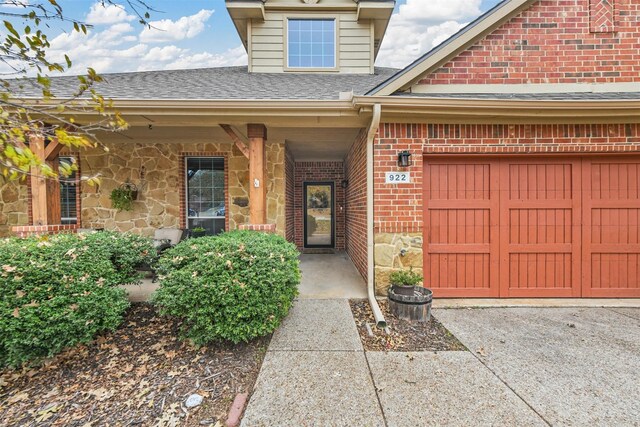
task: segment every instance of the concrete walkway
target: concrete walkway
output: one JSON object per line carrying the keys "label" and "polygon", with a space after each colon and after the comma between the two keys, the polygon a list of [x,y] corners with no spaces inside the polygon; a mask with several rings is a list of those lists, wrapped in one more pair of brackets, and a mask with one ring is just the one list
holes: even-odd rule
{"label": "concrete walkway", "polygon": [[367,294],[365,282],[345,252],[340,252],[333,254],[301,254],[300,259],[300,267],[302,274],[302,279],[299,287],[300,298],[317,299],[348,298],[366,298]]}
{"label": "concrete walkway", "polygon": [[501,425],[510,426],[581,425],[637,425],[640,418],[640,308],[524,308],[436,309],[433,313],[469,350],[454,352],[365,352],[362,348],[347,300],[322,300],[300,299],[274,335],[241,426],[424,426],[429,425],[478,426]]}
{"label": "concrete walkway", "polygon": [[320,300],[302,299],[297,301],[290,314],[274,335],[242,422],[243,427],[262,426],[376,426],[459,425],[545,425],[544,421],[476,358],[470,352],[440,352],[402,353],[364,352],[355,325],[347,300]]}

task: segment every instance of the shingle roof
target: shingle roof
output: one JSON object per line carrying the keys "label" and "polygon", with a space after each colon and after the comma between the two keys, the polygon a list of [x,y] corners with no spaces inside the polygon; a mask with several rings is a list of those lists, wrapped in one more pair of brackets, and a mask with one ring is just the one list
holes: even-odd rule
{"label": "shingle roof", "polygon": [[[286,99],[307,100],[339,100],[339,93],[353,91],[355,95],[361,95],[395,73],[396,69],[375,67],[375,74],[323,74],[301,73],[249,73],[247,67],[242,67],[230,67],[104,74],[105,82],[96,85],[96,89],[106,98],[119,99],[152,99],[167,100],[174,99],[197,100],[239,99],[260,100],[282,100]],[[75,76],[52,77],[52,91],[56,97],[65,97],[77,90],[78,80]],[[37,89],[26,84],[19,92],[23,97],[37,97],[41,95]]]}
{"label": "shingle roof", "polygon": [[464,99],[497,100],[521,100],[525,101],[529,100],[552,101],[556,100],[561,101],[569,101],[574,100],[578,101],[617,100],[640,100],[640,92],[578,92],[556,93],[417,93],[395,92],[393,96],[417,98],[441,98]]}

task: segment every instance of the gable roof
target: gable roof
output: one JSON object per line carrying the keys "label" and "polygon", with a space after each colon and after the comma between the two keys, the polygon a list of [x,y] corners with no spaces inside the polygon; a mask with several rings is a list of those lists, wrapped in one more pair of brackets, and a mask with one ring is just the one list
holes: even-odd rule
{"label": "gable roof", "polygon": [[[117,100],[133,99],[138,100],[338,100],[341,92],[352,92],[356,95],[363,95],[367,90],[385,80],[397,72],[397,69],[375,67],[375,74],[337,74],[283,73],[249,73],[246,66],[211,68],[103,74],[104,82],[96,84],[95,88],[106,98]],[[69,98],[76,91],[79,83],[76,76],[51,77],[52,91],[57,98]],[[28,80],[13,81],[24,86],[16,90],[20,98],[41,98],[41,93],[38,87],[30,85]]]}
{"label": "gable roof", "polygon": [[501,25],[538,0],[504,0],[473,21],[449,38],[388,79],[382,82],[366,93],[366,95],[390,95],[409,85],[426,73],[436,70]]}

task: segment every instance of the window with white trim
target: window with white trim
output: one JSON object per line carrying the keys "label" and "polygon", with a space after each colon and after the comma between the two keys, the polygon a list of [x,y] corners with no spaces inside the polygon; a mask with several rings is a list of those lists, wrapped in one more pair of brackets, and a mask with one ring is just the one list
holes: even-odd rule
{"label": "window with white trim", "polygon": [[224,158],[214,157],[185,157],[185,171],[187,226],[190,230],[200,227],[204,228],[209,235],[215,235],[225,230],[225,218],[226,214]]}
{"label": "window with white trim", "polygon": [[287,28],[287,41],[288,67],[293,68],[336,68],[336,23],[335,19],[307,19],[289,18]]}
{"label": "window with white trim", "polygon": [[[60,198],[61,220],[61,224],[69,225],[72,224],[77,224],[77,204],[79,195],[78,186],[77,172],[73,171],[70,176],[64,177],[61,176],[59,180],[60,184]],[[59,157],[59,162],[61,163],[71,164],[75,163],[75,159],[71,157]]]}

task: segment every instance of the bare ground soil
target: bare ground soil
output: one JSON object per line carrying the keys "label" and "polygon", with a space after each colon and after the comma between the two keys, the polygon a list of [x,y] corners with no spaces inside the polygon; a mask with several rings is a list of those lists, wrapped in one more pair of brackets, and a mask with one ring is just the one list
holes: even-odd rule
{"label": "bare ground soil", "polygon": [[[430,321],[425,323],[411,322],[399,319],[390,313],[387,300],[380,300],[379,304],[388,326],[389,334],[382,329],[376,327],[372,311],[367,300],[350,300],[350,305],[363,346],[368,351],[463,351],[467,349],[432,315]],[[373,336],[369,335],[368,324]]]}
{"label": "bare ground soil", "polygon": [[[246,344],[217,343],[197,349],[178,338],[179,322],[158,316],[152,306],[147,304],[135,304],[130,308],[124,321],[118,330],[99,337],[92,344],[75,347],[46,361],[39,367],[0,371],[0,424],[4,426],[183,426],[215,425],[218,420],[224,421],[231,403],[236,394],[242,392],[251,393],[270,339],[266,337]],[[203,404],[188,410],[184,404],[187,397],[196,392],[204,397]]]}

